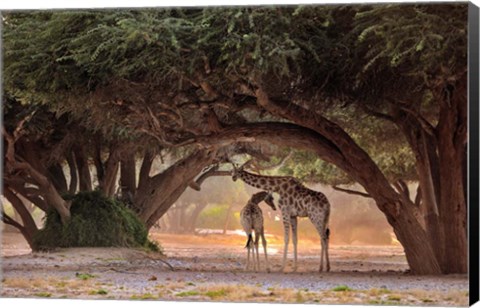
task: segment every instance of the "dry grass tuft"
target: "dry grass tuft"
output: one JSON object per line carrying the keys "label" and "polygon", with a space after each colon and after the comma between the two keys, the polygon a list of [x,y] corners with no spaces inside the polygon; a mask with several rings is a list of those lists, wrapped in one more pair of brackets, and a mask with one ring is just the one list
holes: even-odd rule
{"label": "dry grass tuft", "polygon": [[258,299],[259,297],[266,296],[266,294],[264,294],[257,288],[252,286],[244,285],[222,284],[217,285],[201,286],[198,289],[199,292],[212,300],[240,301],[250,301],[254,298]]}
{"label": "dry grass tuft", "polygon": [[135,300],[154,300],[159,298],[159,297],[154,295],[150,293],[146,293],[142,294],[135,294],[130,296],[130,299]]}

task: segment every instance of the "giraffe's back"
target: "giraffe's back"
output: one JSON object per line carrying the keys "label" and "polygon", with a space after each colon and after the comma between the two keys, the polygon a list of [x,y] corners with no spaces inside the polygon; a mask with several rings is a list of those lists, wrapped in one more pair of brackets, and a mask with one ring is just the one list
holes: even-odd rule
{"label": "giraffe's back", "polygon": [[244,230],[248,232],[252,230],[259,231],[263,226],[263,215],[262,211],[258,205],[249,202],[240,212],[240,221]]}
{"label": "giraffe's back", "polygon": [[293,191],[287,191],[287,194],[282,196],[285,200],[290,206],[290,216],[306,217],[310,217],[314,213],[317,215],[323,216],[326,215],[327,220],[330,210],[330,204],[328,200],[324,194],[320,192],[309,189],[300,184],[294,187]]}

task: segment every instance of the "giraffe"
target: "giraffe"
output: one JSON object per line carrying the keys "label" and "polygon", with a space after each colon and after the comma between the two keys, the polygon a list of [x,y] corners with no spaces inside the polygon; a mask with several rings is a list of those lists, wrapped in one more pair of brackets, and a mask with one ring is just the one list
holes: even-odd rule
{"label": "giraffe", "polygon": [[[264,234],[263,216],[262,211],[258,204],[264,200],[273,210],[276,210],[272,195],[265,191],[261,191],[252,195],[252,196],[240,213],[240,221],[248,238],[246,246],[247,250],[247,261],[245,269],[248,270],[250,261],[250,250],[252,250],[253,267],[255,271],[260,269],[259,253],[258,250],[260,236],[262,239],[262,243],[264,250],[265,257],[266,271],[269,272],[269,266],[266,247],[266,242]],[[255,230],[255,241],[253,244],[252,230]],[[255,251],[256,253],[256,263],[255,260]]]}
{"label": "giraffe", "polygon": [[243,170],[243,166],[237,169],[234,165],[231,178],[235,181],[239,178],[248,185],[271,192],[275,192],[281,195],[277,205],[281,211],[284,228],[284,251],[281,271],[285,270],[289,239],[290,227],[292,230],[292,239],[294,251],[294,264],[293,271],[297,270],[297,217],[308,217],[315,227],[321,239],[321,254],[319,272],[323,271],[324,256],[326,260],[326,271],[330,271],[330,266],[328,252],[328,246],[329,234],[328,223],[330,212],[330,203],[323,193],[311,190],[302,185],[297,179],[287,176],[264,176],[248,172]]}

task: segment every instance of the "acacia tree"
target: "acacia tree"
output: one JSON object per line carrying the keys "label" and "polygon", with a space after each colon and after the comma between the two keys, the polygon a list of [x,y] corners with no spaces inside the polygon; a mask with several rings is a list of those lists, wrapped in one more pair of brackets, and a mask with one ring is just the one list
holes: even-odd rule
{"label": "acacia tree", "polygon": [[[399,7],[377,7],[357,15],[358,25],[353,32],[359,33],[357,41],[358,50],[365,60],[358,63],[358,83],[351,93],[365,93],[362,101],[356,104],[368,114],[394,124],[405,137],[415,157],[421,198],[420,207],[426,231],[443,272],[465,272],[467,268],[466,202],[467,156],[467,59],[466,48],[467,44],[466,29],[467,8],[463,6],[443,7],[432,6],[423,8],[415,7],[409,10],[403,10]],[[387,87],[385,80],[395,80],[395,87]],[[382,45],[386,48],[372,50],[371,45],[378,46]],[[401,10],[402,16],[397,17]]]}
{"label": "acacia tree", "polygon": [[[152,164],[156,155],[153,148],[142,150],[147,143],[133,144],[128,140],[119,137],[113,141],[89,131],[77,123],[68,120],[68,116],[64,115],[58,119],[43,106],[32,105],[26,108],[13,99],[7,97],[4,103],[6,119],[3,129],[5,143],[4,180],[3,192],[21,218],[19,222],[2,211],[2,218],[5,223],[12,225],[20,230],[30,245],[35,250],[33,238],[38,229],[28,209],[29,202],[45,212],[55,208],[64,224],[70,220],[70,202],[63,197],[82,191],[100,190],[107,196],[113,197],[117,187],[117,179],[121,179],[118,187],[123,188],[122,199],[134,209],[149,228],[165,212],[155,212],[166,202],[171,205],[189,185],[198,190],[201,184],[211,173],[204,173],[197,183],[193,181],[206,165],[212,164],[216,154],[211,151],[191,151],[179,160],[173,162],[167,169],[150,176]],[[136,168],[134,154],[145,153],[139,174],[139,180],[137,185]],[[144,196],[150,196],[149,200]]]}
{"label": "acacia tree", "polygon": [[[412,271],[421,274],[466,272],[466,258],[464,171],[466,129],[463,120],[466,108],[465,92],[466,4],[442,5],[366,6],[208,9],[62,12],[8,15],[6,19],[6,87],[16,97],[48,103],[54,111],[65,110],[106,131],[118,129],[134,137],[149,136],[164,148],[193,147],[197,156],[181,160],[183,167],[164,174],[169,176],[149,178],[144,189],[138,189],[134,203],[140,208],[140,217],[149,224],[160,218],[203,167],[214,161],[211,156],[222,148],[262,141],[309,150],[326,162],[333,164],[362,186],[384,214],[403,246]],[[333,110],[345,105],[362,114],[395,123],[414,153],[421,190],[421,215],[402,184],[391,183],[381,167],[355,137],[355,126],[348,126]],[[458,239],[452,249],[446,249],[446,233]],[[439,170],[440,161],[454,169],[448,174]],[[178,175],[179,186],[172,185],[170,178]],[[145,206],[162,200],[160,207]],[[189,165],[190,161],[198,162],[197,169]],[[83,116],[86,109],[91,110],[90,117]],[[438,213],[432,202],[435,195]]]}

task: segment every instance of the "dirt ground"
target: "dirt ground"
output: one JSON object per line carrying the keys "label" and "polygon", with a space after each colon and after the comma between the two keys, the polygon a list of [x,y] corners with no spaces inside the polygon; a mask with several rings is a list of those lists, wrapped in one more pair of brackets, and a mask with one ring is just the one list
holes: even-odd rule
{"label": "dirt ground", "polygon": [[268,255],[272,272],[266,273],[264,265],[264,257],[261,253],[261,272],[245,271],[246,252],[244,235],[180,235],[153,233],[151,238],[161,243],[165,256],[138,249],[114,248],[83,248],[61,249],[46,253],[31,253],[22,237],[15,233],[4,233],[2,239],[2,280],[1,297],[95,299],[191,301],[254,302],[390,305],[468,306],[468,275],[416,276],[409,273],[402,246],[330,246],[331,273],[318,272],[320,244],[308,241],[299,241],[299,267],[296,273],[292,273],[292,256],[290,247],[288,273],[279,273],[283,246],[281,238],[268,238]]}

